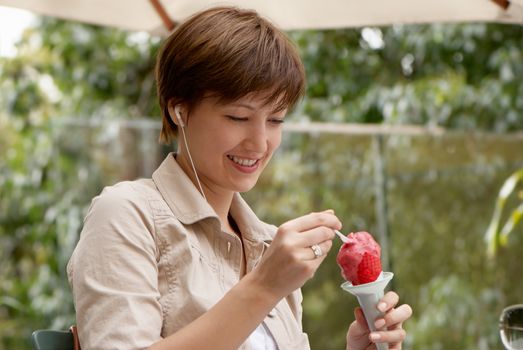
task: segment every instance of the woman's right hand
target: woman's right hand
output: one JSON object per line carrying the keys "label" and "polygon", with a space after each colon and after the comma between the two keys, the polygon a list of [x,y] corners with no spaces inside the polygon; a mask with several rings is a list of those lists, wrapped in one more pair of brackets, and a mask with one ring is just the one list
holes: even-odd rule
{"label": "woman's right hand", "polygon": [[[279,227],[272,243],[256,268],[251,272],[257,275],[255,279],[260,283],[260,287],[277,300],[283,298],[302,286],[308,280],[312,277],[327,255],[332,246],[332,240],[335,235],[334,230],[340,230],[342,225],[340,221],[335,215],[333,209],[321,212],[308,214],[286,222]],[[323,254],[317,258],[310,246],[318,244]]]}

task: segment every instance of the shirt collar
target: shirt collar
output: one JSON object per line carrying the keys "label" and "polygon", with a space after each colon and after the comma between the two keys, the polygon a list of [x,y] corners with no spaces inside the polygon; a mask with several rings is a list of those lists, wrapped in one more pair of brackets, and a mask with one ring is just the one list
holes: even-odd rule
{"label": "shirt collar", "polygon": [[239,228],[243,238],[252,241],[260,241],[271,242],[276,231],[276,227],[265,223],[260,220],[241,196],[239,193],[235,193],[231,204],[230,213],[234,219]]}
{"label": "shirt collar", "polygon": [[[214,210],[206,201],[193,183],[177,162],[174,153],[170,153],[153,174],[152,178],[157,188],[175,216],[179,221],[186,225],[194,224],[196,222],[208,218],[216,218],[219,223],[219,218]],[[242,238],[252,241],[263,241],[268,242],[272,241],[276,228],[261,221],[258,218],[239,193],[235,193],[232,200],[230,212],[242,234]]]}
{"label": "shirt collar", "polygon": [[175,158],[175,153],[170,153],[153,174],[152,178],[162,196],[172,211],[179,221],[186,225],[191,224],[206,218],[213,217],[218,218],[214,210],[206,201],[187,175],[179,165]]}

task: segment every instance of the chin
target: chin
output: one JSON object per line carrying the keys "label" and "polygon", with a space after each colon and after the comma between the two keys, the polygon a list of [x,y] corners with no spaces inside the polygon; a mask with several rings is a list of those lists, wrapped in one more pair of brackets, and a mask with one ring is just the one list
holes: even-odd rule
{"label": "chin", "polygon": [[235,192],[243,193],[246,192],[250,191],[256,185],[257,181],[257,180],[253,182],[246,182],[242,184],[237,184],[235,187]]}

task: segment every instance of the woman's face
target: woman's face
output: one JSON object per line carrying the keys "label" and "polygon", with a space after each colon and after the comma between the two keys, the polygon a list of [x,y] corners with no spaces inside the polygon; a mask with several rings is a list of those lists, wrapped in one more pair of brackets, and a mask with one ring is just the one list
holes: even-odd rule
{"label": "woman's face", "polygon": [[[243,192],[250,190],[256,183],[261,173],[269,161],[273,153],[279,146],[281,141],[282,125],[286,110],[275,112],[274,105],[264,105],[262,96],[253,94],[230,103],[220,105],[217,98],[209,97],[204,99],[187,113],[182,113],[186,125],[184,130],[191,155],[199,178],[206,191],[211,191],[218,194],[224,191]],[[180,129],[178,144],[178,161],[189,176],[194,177],[183,139],[183,135]]]}

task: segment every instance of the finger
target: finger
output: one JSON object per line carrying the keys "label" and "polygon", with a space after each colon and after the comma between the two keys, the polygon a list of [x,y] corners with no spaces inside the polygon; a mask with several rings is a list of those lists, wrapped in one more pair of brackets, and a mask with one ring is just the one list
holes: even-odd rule
{"label": "finger", "polygon": [[312,213],[286,222],[280,226],[279,230],[286,231],[294,231],[301,232],[313,229],[317,227],[324,226],[337,230],[341,229],[341,223],[339,219],[333,214],[328,212],[322,212],[320,213]]}
{"label": "finger", "polygon": [[354,315],[357,323],[360,327],[362,331],[362,334],[365,334],[369,332],[369,330],[367,322],[362,309],[361,307],[357,307],[354,312]]}
{"label": "finger", "polygon": [[379,318],[375,321],[375,325],[378,330],[385,326],[390,329],[401,328],[401,324],[405,321],[410,318],[412,314],[412,310],[410,306],[405,303],[397,308],[391,310],[386,314],[383,317]]}
{"label": "finger", "polygon": [[324,226],[320,226],[313,229],[301,232],[293,238],[296,245],[302,247],[309,247],[315,244],[320,244],[327,241],[332,241],[335,237],[334,230],[328,227]]}
{"label": "finger", "polygon": [[406,331],[403,329],[393,329],[395,330],[380,331],[370,332],[369,338],[372,342],[377,343],[402,343],[406,336]]}
{"label": "finger", "polygon": [[318,257],[314,252],[314,249],[310,246],[303,248],[302,253],[301,259],[304,260],[314,260],[320,258],[324,258],[329,252],[332,246],[332,240],[328,240],[321,243],[317,244],[320,249],[321,253]]}
{"label": "finger", "polygon": [[380,301],[377,306],[378,310],[382,312],[386,312],[391,309],[397,304],[399,300],[399,295],[392,291],[388,291],[383,297]]}
{"label": "finger", "polygon": [[390,343],[389,346],[389,350],[401,350],[402,348],[402,343]]}
{"label": "finger", "polygon": [[374,345],[369,339],[369,333],[364,316],[360,307],[354,308],[354,314],[355,320],[350,325],[346,336],[347,342],[353,344],[353,348],[366,349],[370,345]]}

